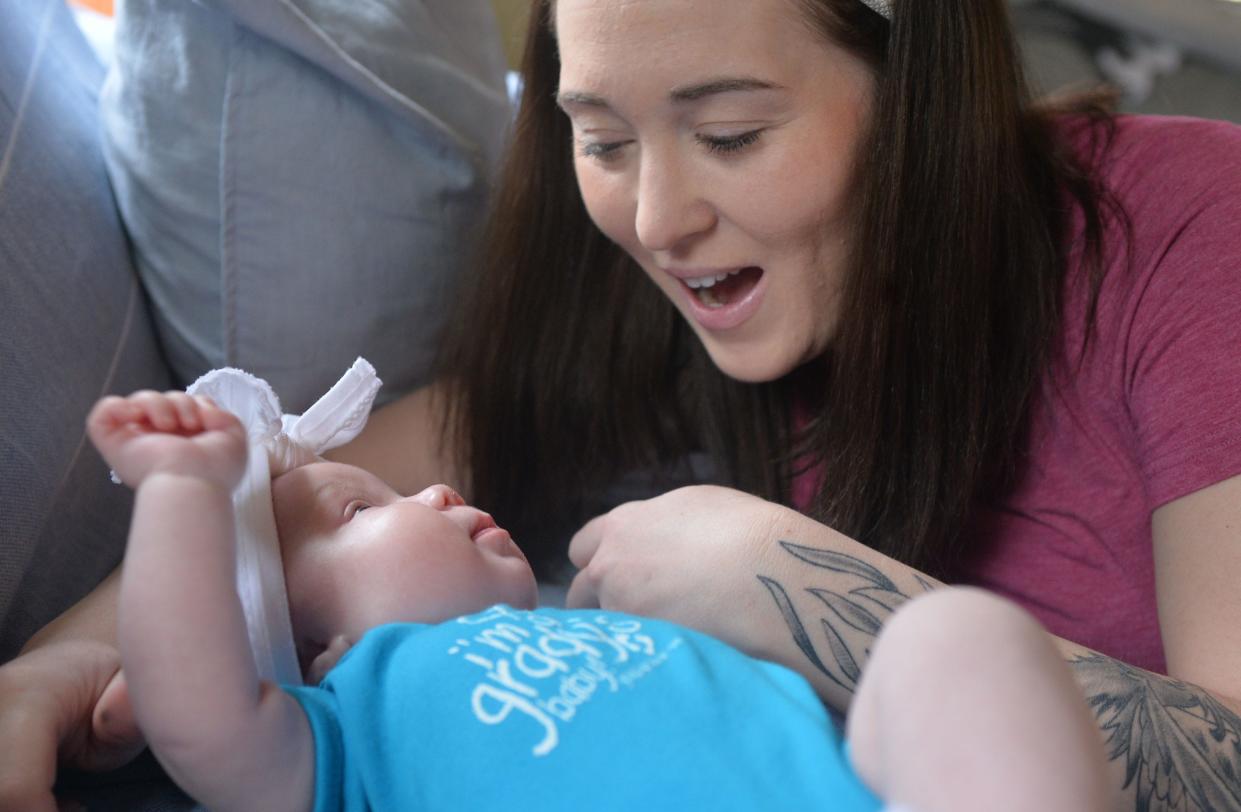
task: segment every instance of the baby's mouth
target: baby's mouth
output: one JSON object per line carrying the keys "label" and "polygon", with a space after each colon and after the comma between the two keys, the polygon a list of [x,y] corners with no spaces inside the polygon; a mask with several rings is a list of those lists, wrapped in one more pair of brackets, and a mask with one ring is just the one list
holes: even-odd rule
{"label": "baby's mouth", "polygon": [[471,541],[477,546],[504,557],[524,557],[506,529],[500,528],[490,515],[478,510],[469,529]]}
{"label": "baby's mouth", "polygon": [[493,522],[492,526],[480,530],[472,539],[476,546],[503,558],[519,558],[525,562],[525,555],[506,530],[497,526]]}
{"label": "baby's mouth", "polygon": [[765,272],[757,266],[747,266],[736,271],[720,274],[714,277],[706,277],[682,280],[699,302],[709,309],[718,309],[743,300],[757,285]]}
{"label": "baby's mouth", "polygon": [[471,540],[476,542],[482,534],[491,529],[497,529],[497,525],[493,518],[488,514],[479,510],[471,523],[469,530]]}

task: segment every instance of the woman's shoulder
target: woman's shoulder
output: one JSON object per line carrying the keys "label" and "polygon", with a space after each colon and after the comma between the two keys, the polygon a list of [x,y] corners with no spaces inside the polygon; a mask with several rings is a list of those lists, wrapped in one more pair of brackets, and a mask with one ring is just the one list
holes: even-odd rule
{"label": "woman's shoulder", "polygon": [[1177,116],[1119,115],[1101,120],[1077,116],[1066,116],[1060,123],[1062,137],[1080,160],[1092,167],[1107,187],[1122,200],[1155,197],[1166,203],[1170,192],[1199,193],[1208,189],[1218,190],[1223,195],[1241,199],[1241,126],[1229,122]]}
{"label": "woman's shoulder", "polygon": [[[1128,350],[1123,357],[1151,357],[1137,352],[1133,345],[1168,334],[1167,324],[1232,325],[1241,313],[1241,277],[1237,263],[1241,249],[1241,167],[1241,125],[1185,117],[1119,116],[1102,122],[1077,118],[1063,121],[1065,137],[1092,170],[1120,211],[1104,210],[1104,278],[1097,292],[1096,333],[1106,344],[1109,336]],[[1069,335],[1078,335],[1077,315],[1091,310],[1090,286],[1078,284],[1070,301]],[[1078,216],[1071,236],[1080,245],[1082,222]],[[1080,283],[1088,277],[1071,271],[1071,278]],[[1083,256],[1075,251],[1075,266]]]}

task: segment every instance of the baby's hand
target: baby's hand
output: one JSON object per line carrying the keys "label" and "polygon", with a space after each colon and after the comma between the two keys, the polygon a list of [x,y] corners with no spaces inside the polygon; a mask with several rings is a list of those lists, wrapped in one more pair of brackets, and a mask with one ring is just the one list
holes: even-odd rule
{"label": "baby's hand", "polygon": [[341,634],[332,639],[327,648],[316,656],[312,662],[306,675],[307,683],[311,685],[318,685],[351,647],[353,642]]}
{"label": "baby's hand", "polygon": [[96,404],[87,419],[88,435],[105,460],[124,483],[135,488],[152,473],[170,473],[200,478],[231,490],[241,478],[246,464],[246,432],[235,416],[221,409],[206,397],[194,397],[178,391],[164,393],[141,391],[126,397],[107,396]]}

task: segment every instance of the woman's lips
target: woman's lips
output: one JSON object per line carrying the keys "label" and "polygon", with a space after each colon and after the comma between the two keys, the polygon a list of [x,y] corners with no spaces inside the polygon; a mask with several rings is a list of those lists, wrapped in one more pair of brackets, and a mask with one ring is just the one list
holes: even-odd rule
{"label": "woman's lips", "polygon": [[[701,294],[687,283],[686,279],[696,279],[711,275],[707,272],[674,272],[686,301],[686,309],[691,318],[707,330],[722,331],[736,328],[750,319],[760,309],[766,288],[766,273],[758,266],[746,266],[738,269],[715,271],[717,275],[723,273],[731,274],[730,278],[704,290],[706,294]],[[704,295],[709,300],[714,300],[713,305],[704,300]]]}

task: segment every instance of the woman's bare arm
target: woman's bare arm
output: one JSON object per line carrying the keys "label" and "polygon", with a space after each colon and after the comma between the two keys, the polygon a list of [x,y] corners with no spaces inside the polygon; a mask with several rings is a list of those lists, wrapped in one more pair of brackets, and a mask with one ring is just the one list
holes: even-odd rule
{"label": "woman's bare arm", "polygon": [[[842,711],[848,707],[877,635],[893,612],[910,599],[940,586],[936,581],[795,512],[727,489],[698,486],[624,506],[588,524],[571,543],[570,555],[582,571],[569,589],[569,606],[595,605],[674,620],[719,637],[757,657],[783,663],[806,676],[828,704]],[[1159,590],[1196,594],[1201,604],[1178,600],[1172,614],[1185,613],[1164,631],[1172,669],[1195,663],[1196,672],[1173,670],[1173,677],[1155,675],[1067,641],[1053,638],[1075,675],[1106,742],[1115,810],[1178,808],[1193,810],[1241,809],[1241,704],[1236,702],[1241,671],[1228,671],[1225,661],[1236,653],[1236,645],[1211,646],[1211,628],[1217,642],[1230,640],[1241,623],[1235,602],[1212,600],[1191,585],[1200,567],[1215,570],[1209,582],[1235,594],[1241,575],[1238,556],[1219,557],[1204,543],[1178,544],[1179,556],[1203,555],[1198,567],[1180,563],[1179,587],[1171,587],[1162,571]],[[1234,551],[1241,518],[1232,512],[1212,526],[1231,527]],[[1155,517],[1156,536],[1166,534],[1165,520],[1180,511],[1174,505]],[[1188,646],[1178,637],[1186,627],[1199,629]],[[1233,497],[1232,511],[1241,509],[1241,497]]]}
{"label": "woman's bare arm", "polygon": [[120,568],[118,567],[90,592],[62,614],[46,625],[26,642],[20,652],[24,654],[52,643],[73,640],[88,640],[116,646],[116,605],[120,579]]}
{"label": "woman's bare arm", "polygon": [[[1241,668],[1235,668],[1241,624],[1241,555],[1241,518],[1207,508],[1241,508],[1241,495],[1224,498],[1236,483],[1212,494],[1193,495],[1156,513],[1156,548],[1175,546],[1179,553],[1158,565],[1161,615],[1171,677],[1154,674],[1060,638],[1053,638],[1072,670],[1102,733],[1112,779],[1112,810],[1173,808],[1191,810],[1241,809]],[[793,532],[778,542],[789,566],[756,573],[785,629],[776,646],[782,660],[815,677],[821,692],[840,708],[850,699],[873,641],[889,614],[913,596],[935,587],[930,580],[895,562],[845,545]],[[1207,539],[1231,540],[1231,550],[1225,554]],[[1204,534],[1201,522],[1208,520],[1217,532]]]}

